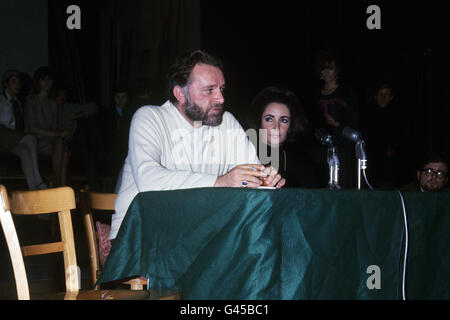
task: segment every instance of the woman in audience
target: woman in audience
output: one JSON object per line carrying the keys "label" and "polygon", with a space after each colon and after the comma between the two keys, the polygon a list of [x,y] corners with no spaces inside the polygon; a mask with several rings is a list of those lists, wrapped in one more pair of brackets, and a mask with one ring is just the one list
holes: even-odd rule
{"label": "woman in audience", "polygon": [[250,121],[252,128],[257,128],[257,141],[253,141],[256,145],[259,158],[264,165],[271,165],[277,168],[279,173],[286,178],[286,186],[291,187],[317,187],[314,174],[315,169],[309,157],[307,144],[308,122],[301,104],[295,94],[289,90],[271,86],[264,89],[255,96],[251,105],[252,117]]}
{"label": "woman in audience", "polygon": [[58,109],[55,101],[50,98],[50,94],[53,84],[53,77],[51,71],[48,67],[41,67],[36,72],[33,78],[32,85],[31,94],[26,98],[24,114],[26,132],[36,135],[38,139],[38,153],[43,154],[50,155],[52,159],[52,164],[55,181],[55,186],[62,186],[67,185],[67,170],[69,157],[69,153],[65,139],[66,137],[70,137],[72,133],[68,131],[62,131],[58,129]]}
{"label": "woman in audience", "polygon": [[[356,187],[356,158],[354,152],[354,144],[347,140],[342,135],[342,130],[347,127],[357,130],[359,125],[358,104],[358,100],[356,95],[352,89],[342,83],[342,65],[339,55],[331,50],[324,50],[317,55],[316,68],[317,75],[320,79],[321,85],[314,96],[314,104],[311,117],[313,122],[314,130],[321,128],[326,129],[334,138],[340,162],[339,173],[339,183],[342,188],[352,188]],[[327,172],[327,149],[324,145],[318,148],[322,165],[321,172]],[[322,183],[327,183],[324,179]]]}

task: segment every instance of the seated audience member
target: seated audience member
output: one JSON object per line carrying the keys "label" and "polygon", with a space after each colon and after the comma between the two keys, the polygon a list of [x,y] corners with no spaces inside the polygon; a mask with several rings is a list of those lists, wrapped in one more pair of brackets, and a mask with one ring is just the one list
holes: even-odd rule
{"label": "seated audience member", "polygon": [[100,117],[102,124],[103,131],[104,159],[106,175],[117,180],[118,178],[128,152],[128,141],[130,124],[133,113],[131,110],[129,93],[127,88],[123,87],[117,87],[114,91],[114,106],[102,108]]}
{"label": "seated audience member", "polygon": [[57,116],[57,106],[55,101],[50,98],[50,94],[53,84],[53,77],[51,71],[48,67],[41,67],[36,72],[33,78],[31,94],[26,97],[24,115],[26,132],[36,135],[38,139],[38,153],[49,155],[52,157],[52,164],[56,187],[67,185],[67,170],[69,158],[69,151],[65,139],[71,136],[72,132],[58,129]]}
{"label": "seated audience member", "polygon": [[266,168],[260,164],[255,148],[238,122],[229,112],[223,110],[225,82],[221,62],[205,52],[198,50],[183,55],[170,67],[167,76],[167,85],[169,100],[161,106],[143,106],[134,115],[130,130],[129,151],[123,169],[111,227],[110,240],[115,238],[127,210],[133,199],[139,192],[210,187],[242,187],[257,188],[263,185],[264,178],[268,186],[279,188],[283,187],[286,181],[272,167]]}
{"label": "seated audience member", "polygon": [[131,113],[133,113],[142,106],[147,105],[151,105],[153,100],[155,100],[155,96],[152,83],[150,80],[144,79],[140,79],[130,90],[130,107]]}
{"label": "seated audience member", "polygon": [[449,190],[446,186],[448,182],[448,163],[443,157],[438,154],[434,152],[425,157],[417,171],[416,176],[416,180],[408,185],[405,186],[400,190],[405,191],[414,191],[427,192],[425,191],[436,192],[443,191],[448,192]]}
{"label": "seated audience member", "polygon": [[259,92],[252,101],[251,110],[253,119],[252,123],[252,127],[257,129],[257,141],[255,141],[260,161],[265,165],[269,164],[276,168],[281,175],[286,178],[286,187],[320,187],[314,173],[316,170],[312,161],[309,157],[307,146],[308,121],[302,106],[300,102],[294,93],[286,89],[282,89],[275,87],[267,87]]}
{"label": "seated audience member", "polygon": [[21,74],[17,71],[13,70],[9,70],[4,73],[2,80],[3,91],[0,97],[0,151],[12,153],[20,157],[22,169],[26,179],[29,190],[43,189],[47,188],[40,174],[38,165],[37,144],[37,140],[35,136],[24,133],[24,127],[23,110],[21,102],[17,98],[21,90],[21,82],[20,78]]}
{"label": "seated audience member", "polygon": [[57,119],[60,130],[72,132],[72,138],[77,130],[78,124],[83,118],[87,118],[97,114],[98,106],[94,103],[79,104],[67,102],[67,89],[63,88],[56,89],[56,96],[55,100],[58,107],[58,119]]}
{"label": "seated audience member", "polygon": [[98,178],[97,160],[101,145],[100,137],[100,133],[97,127],[96,116],[99,107],[94,103],[90,103],[80,104],[67,102],[68,89],[61,87],[56,90],[56,96],[55,100],[58,107],[58,130],[69,132],[73,134],[65,138],[73,156],[75,158],[81,162],[89,184],[83,188],[86,190],[95,191],[100,191],[100,184]]}

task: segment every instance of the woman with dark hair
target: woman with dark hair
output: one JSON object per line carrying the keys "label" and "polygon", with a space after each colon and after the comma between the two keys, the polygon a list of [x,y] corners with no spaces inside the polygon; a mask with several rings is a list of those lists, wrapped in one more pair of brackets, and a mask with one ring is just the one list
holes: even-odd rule
{"label": "woman with dark hair", "polygon": [[286,178],[286,187],[317,187],[313,166],[311,161],[309,160],[307,150],[303,150],[299,146],[304,142],[308,132],[308,122],[302,105],[294,93],[289,90],[271,86],[260,91],[254,98],[251,105],[252,119],[250,121],[252,128],[257,128],[257,141],[253,141],[256,145],[259,158],[264,165],[271,165],[276,168],[281,175]]}
{"label": "woman with dark hair", "polygon": [[52,156],[52,164],[56,186],[62,186],[67,185],[67,170],[69,157],[69,153],[65,138],[70,137],[72,133],[68,131],[62,131],[58,129],[58,110],[55,100],[51,99],[50,93],[53,87],[53,76],[49,67],[41,67],[36,72],[32,80],[31,94],[26,97],[24,113],[25,128],[26,132],[36,135],[38,139],[38,153]]}
{"label": "woman with dark hair", "polygon": [[[341,84],[341,79],[342,67],[339,56],[331,51],[324,51],[318,55],[316,68],[318,76],[322,82],[321,87],[315,94],[312,118],[314,125],[314,130],[321,128],[325,129],[334,136],[334,141],[336,145],[340,162],[339,173],[339,183],[342,188],[352,188],[356,187],[356,158],[354,154],[354,144],[346,140],[342,135],[342,131],[346,126],[356,130],[358,129],[358,106],[357,97],[351,89]],[[327,152],[326,147],[320,147],[321,151],[318,161],[322,162],[322,171],[327,172],[327,167],[326,156]],[[324,178],[323,184],[327,183]]]}

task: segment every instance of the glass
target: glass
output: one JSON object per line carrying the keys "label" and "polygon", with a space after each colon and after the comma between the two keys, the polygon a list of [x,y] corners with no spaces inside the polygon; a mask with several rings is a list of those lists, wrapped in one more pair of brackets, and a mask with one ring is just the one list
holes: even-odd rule
{"label": "glass", "polygon": [[441,170],[436,170],[429,168],[425,168],[420,171],[424,172],[427,176],[431,177],[435,175],[436,175],[437,178],[442,179],[446,177],[447,173]]}

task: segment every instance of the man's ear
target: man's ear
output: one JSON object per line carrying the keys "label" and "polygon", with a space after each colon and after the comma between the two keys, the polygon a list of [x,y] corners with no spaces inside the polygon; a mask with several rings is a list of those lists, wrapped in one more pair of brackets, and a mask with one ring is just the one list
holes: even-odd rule
{"label": "man's ear", "polygon": [[173,94],[177,100],[180,104],[184,104],[186,101],[185,93],[184,89],[179,86],[174,86],[173,90]]}
{"label": "man's ear", "polygon": [[417,181],[421,182],[420,181],[421,170],[420,172],[420,170],[417,170]]}

